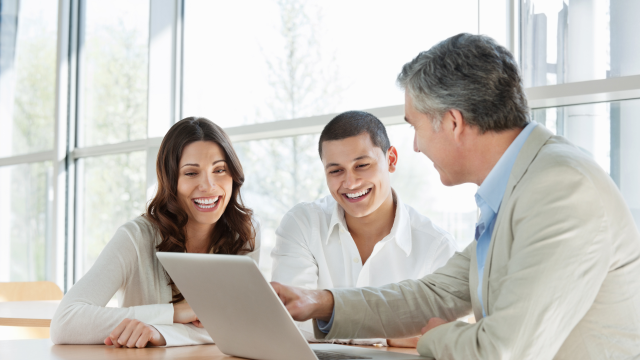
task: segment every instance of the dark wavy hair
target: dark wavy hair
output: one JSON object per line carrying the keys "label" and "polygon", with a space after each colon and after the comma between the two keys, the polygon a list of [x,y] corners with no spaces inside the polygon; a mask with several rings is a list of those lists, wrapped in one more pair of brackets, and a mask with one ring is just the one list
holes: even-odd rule
{"label": "dark wavy hair", "polygon": [[[156,249],[162,252],[186,252],[185,227],[188,221],[188,215],[178,199],[177,188],[179,173],[179,165],[184,148],[191,143],[198,141],[209,141],[218,145],[224,153],[227,167],[233,181],[231,197],[227,206],[212,231],[209,246],[209,252],[219,254],[245,254],[254,250],[256,231],[252,222],[252,210],[244,206],[240,193],[240,189],[244,182],[244,173],[238,157],[232,146],[229,138],[222,128],[207,119],[199,117],[188,117],[174,124],[163,138],[157,157],[156,166],[158,189],[154,198],[149,202],[145,216],[158,230],[162,240]],[[173,296],[172,303],[180,302],[185,298],[179,293]],[[170,285],[174,284],[171,278],[165,272]]]}

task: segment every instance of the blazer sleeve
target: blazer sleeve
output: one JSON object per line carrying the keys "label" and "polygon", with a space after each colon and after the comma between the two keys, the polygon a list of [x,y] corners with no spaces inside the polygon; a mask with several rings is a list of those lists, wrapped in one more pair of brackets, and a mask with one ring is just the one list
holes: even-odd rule
{"label": "blazer sleeve", "polygon": [[435,358],[466,359],[552,359],[572,330],[589,310],[607,274],[612,251],[608,239],[608,223],[598,191],[590,180],[577,170],[569,167],[544,169],[527,188],[526,192],[519,194],[510,217],[514,239],[506,272],[501,284],[491,295],[494,300],[491,313],[474,324],[455,322],[442,325],[426,333],[419,342],[418,350],[421,355]]}
{"label": "blazer sleeve", "polygon": [[51,341],[56,344],[102,344],[104,340],[116,326],[126,318],[135,319],[148,324],[173,324],[173,304],[159,304],[136,306],[125,308],[115,308],[105,307],[114,294],[124,285],[138,263],[138,252],[132,241],[130,234],[121,226],[112,239],[105,247],[94,264],[86,274],[67,292],[55,313],[51,323]]}
{"label": "blazer sleeve", "polygon": [[335,302],[334,309],[335,313],[333,325],[328,335],[323,333],[314,325],[314,331],[317,338],[331,339],[340,338],[403,338],[417,335],[431,317],[440,317],[451,321],[471,313],[471,302],[469,290],[469,276],[470,254],[474,253],[475,243],[471,243],[463,252],[455,254],[443,267],[419,280],[408,280],[379,287],[331,289]]}

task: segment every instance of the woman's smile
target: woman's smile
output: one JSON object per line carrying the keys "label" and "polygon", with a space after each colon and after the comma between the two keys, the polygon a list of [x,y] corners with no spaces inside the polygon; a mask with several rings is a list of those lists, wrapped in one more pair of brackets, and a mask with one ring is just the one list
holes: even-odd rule
{"label": "woman's smile", "polygon": [[207,212],[212,212],[216,210],[219,206],[222,196],[215,196],[213,197],[206,197],[192,198],[192,202],[194,206],[198,211]]}

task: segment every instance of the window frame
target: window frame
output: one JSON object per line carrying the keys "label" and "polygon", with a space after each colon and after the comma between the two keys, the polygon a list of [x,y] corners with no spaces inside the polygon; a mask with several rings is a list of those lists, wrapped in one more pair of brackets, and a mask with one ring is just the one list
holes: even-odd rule
{"label": "window frame", "polygon": [[[143,150],[147,152],[147,200],[153,196],[156,184],[155,173],[155,160],[163,136],[172,124],[182,118],[182,85],[184,0],[150,0],[149,57],[147,138],[114,144],[85,147],[76,147],[76,133],[78,122],[80,62],[82,58],[84,26],[82,12],[87,0],[58,0],[58,27],[55,123],[54,146],[53,150],[0,158],[0,167],[53,160],[53,203],[51,244],[46,279],[56,283],[66,292],[82,275],[76,273],[78,225],[75,220],[80,200],[77,196],[80,172],[77,168],[78,159]],[[531,110],[563,106],[640,99],[640,74],[609,79],[527,88],[525,90]],[[478,0],[478,32],[500,39],[520,59],[520,0],[505,0],[501,3],[490,0]],[[233,142],[249,141],[318,133],[337,114],[324,115],[225,128]],[[365,110],[375,115],[387,126],[404,123],[404,104]],[[497,7],[505,15],[497,26],[495,15]]]}

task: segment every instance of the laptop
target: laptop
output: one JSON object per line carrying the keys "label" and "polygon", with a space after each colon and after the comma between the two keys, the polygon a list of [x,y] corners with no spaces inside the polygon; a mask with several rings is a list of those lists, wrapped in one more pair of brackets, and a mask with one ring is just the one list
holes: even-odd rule
{"label": "laptop", "polygon": [[260,272],[255,262],[248,256],[157,252],[158,258],[202,323],[208,333],[222,352],[228,355],[252,359],[278,360],[359,359],[388,360],[386,359],[424,359],[419,356],[378,350],[330,344],[309,344],[305,339],[276,293]]}

